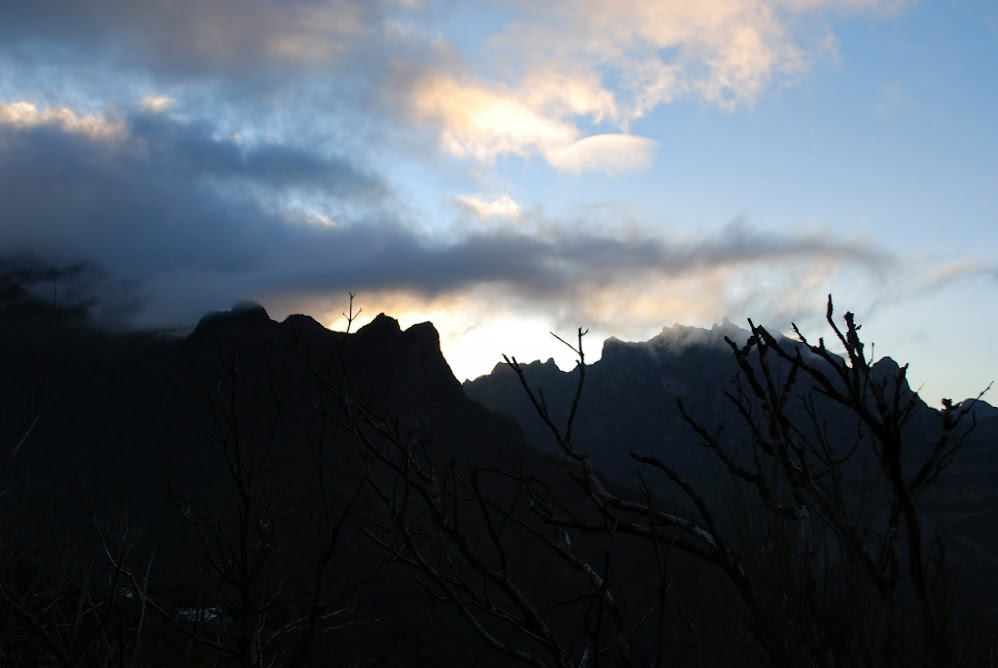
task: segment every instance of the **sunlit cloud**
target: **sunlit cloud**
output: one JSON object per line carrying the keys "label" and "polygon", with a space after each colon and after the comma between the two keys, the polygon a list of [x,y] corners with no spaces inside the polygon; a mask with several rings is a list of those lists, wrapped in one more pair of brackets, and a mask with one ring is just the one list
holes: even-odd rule
{"label": "sunlit cloud", "polygon": [[138,105],[141,110],[152,113],[162,113],[168,111],[176,105],[176,100],[170,96],[160,95],[151,95],[143,97],[140,101]]}
{"label": "sunlit cloud", "polygon": [[[517,16],[487,41],[489,58],[473,69],[463,64],[460,76],[443,70],[423,71],[410,90],[409,108],[414,122],[437,129],[443,152],[490,163],[500,156],[540,157],[556,169],[570,172],[634,170],[649,166],[652,143],[626,134],[633,123],[659,107],[692,97],[725,109],[752,105],[770,87],[797,82],[815,59],[830,53],[828,32],[808,43],[795,33],[794,15],[835,9],[876,12],[894,4],[859,0],[770,3],[759,0],[712,0],[694,3],[671,0],[666,2],[570,0],[540,5],[516,4]],[[625,131],[623,135],[604,131],[609,128]]]}
{"label": "sunlit cloud", "polygon": [[465,84],[449,77],[438,76],[425,78],[413,88],[412,108],[417,120],[439,123],[440,127],[442,148],[453,155],[474,157],[480,160],[490,161],[503,154],[526,156],[532,153],[543,153],[551,147],[568,145],[575,141],[578,131],[569,124],[548,118],[517,98],[515,94],[486,88],[475,84]]}
{"label": "sunlit cloud", "polygon": [[623,134],[604,134],[581,137],[577,128],[568,123],[549,118],[517,97],[516,92],[487,90],[475,84],[463,84],[448,78],[434,78],[414,88],[413,109],[419,119],[436,122],[440,125],[442,149],[458,157],[471,157],[490,162],[503,155],[539,156],[556,169],[575,173],[589,171],[616,172],[644,169],[650,165],[657,143],[647,138]]}
{"label": "sunlit cloud", "polygon": [[824,10],[833,10],[875,12],[886,14],[892,14],[912,6],[918,0],[774,0],[776,5],[796,12]]}
{"label": "sunlit cloud", "polygon": [[[247,89],[261,94],[252,113],[276,109],[282,99],[308,100],[298,112],[282,110],[281,124],[328,114],[331,102],[345,113],[406,115],[416,133],[435,132],[443,153],[489,164],[504,156],[537,157],[555,169],[569,172],[642,170],[650,165],[651,144],[634,139],[609,141],[606,136],[630,136],[632,124],[661,106],[689,97],[728,109],[752,104],[772,85],[796,81],[825,47],[797,35],[795,16],[835,10],[881,12],[900,3],[868,0],[788,0],[774,4],[760,0],[646,1],[564,0],[551,3],[509,3],[509,22],[496,25],[477,52],[461,53],[436,27],[453,9],[429,3],[395,0],[291,0],[285,3],[243,3],[236,0],[152,0],[139,11],[123,0],[103,0],[96,11],[82,3],[60,1],[0,9],[0,39],[16,47],[58,42],[102,64],[113,63],[120,69],[143,68],[174,83],[194,81],[224,85],[229,92]],[[162,113],[185,101],[156,94],[143,99],[140,107],[150,113]],[[343,96],[328,97],[336,86],[356,85],[362,94],[344,109]],[[15,60],[38,58],[31,48],[10,50]],[[389,63],[405,63],[403,77]]]}
{"label": "sunlit cloud", "polygon": [[522,207],[511,197],[505,193],[496,197],[489,199],[471,195],[464,195],[456,197],[457,202],[480,218],[487,219],[497,218],[508,219],[518,218],[522,213]]}
{"label": "sunlit cloud", "polygon": [[[831,255],[804,263],[799,256],[788,256],[771,262],[734,260],[701,266],[699,270],[674,274],[642,270],[604,283],[581,280],[555,295],[524,292],[511,293],[508,288],[492,285],[470,286],[455,294],[427,295],[422,293],[378,290],[362,291],[357,297],[369,318],[382,311],[397,316],[403,327],[428,320],[434,322],[441,334],[441,346],[456,376],[461,380],[487,373],[508,354],[524,361],[553,358],[565,370],[573,367],[576,357],[548,334],[552,332],[571,338],[577,327],[588,329],[587,357],[590,362],[599,358],[601,341],[612,336],[624,340],[645,341],[673,323],[708,327],[728,316],[738,326],[747,327],[746,318],[789,335],[792,321],[807,330],[820,330],[828,292],[835,292],[837,304],[871,317],[877,308],[877,295],[887,266],[890,274],[916,283],[942,276],[954,281],[978,273],[979,264],[961,262],[918,268],[903,260],[886,258],[878,266]],[[339,311],[346,298],[344,294],[334,306],[325,308],[327,326],[343,326]],[[314,301],[315,312],[322,313],[321,302]]]}
{"label": "sunlit cloud", "polygon": [[530,69],[523,73],[523,78],[518,87],[518,95],[534,108],[541,109],[547,114],[557,117],[587,117],[595,123],[601,123],[605,121],[616,122],[621,119],[615,94],[598,73],[582,63],[559,62],[557,66],[541,63],[532,64]]}
{"label": "sunlit cloud", "polygon": [[551,148],[548,153],[548,160],[556,167],[567,172],[601,171],[611,173],[648,169],[652,162],[657,142],[643,137],[620,134],[604,134],[587,137],[579,140],[566,147]]}
{"label": "sunlit cloud", "polygon": [[550,70],[552,58],[588,82],[587,88],[598,90],[614,80],[613,95],[604,100],[599,110],[624,127],[656,107],[691,94],[721,106],[751,104],[776,77],[797,77],[806,65],[805,50],[796,43],[782,16],[769,4],[759,0],[711,1],[692,3],[677,1],[660,2],[581,0],[525,9],[523,21],[514,22],[493,39],[497,49],[516,58],[522,65],[521,76],[529,82],[532,69]]}
{"label": "sunlit cloud", "polygon": [[[603,31],[613,36],[614,43],[603,46],[607,60],[619,60],[624,69],[640,72],[628,82],[631,94],[636,93],[632,114],[638,116],[650,108],[669,101],[677,93],[695,92],[708,101],[722,106],[752,103],[776,75],[795,75],[802,67],[802,53],[776,14],[765,3],[748,0],[740,2],[664,3],[626,2],[623,7],[600,2],[595,13],[588,17],[590,29]],[[649,72],[636,66],[641,59],[679,67],[676,73],[670,68]],[[665,49],[674,49],[675,57],[667,61],[654,54]],[[639,93],[643,89],[652,91],[650,95]]]}
{"label": "sunlit cloud", "polygon": [[[489,372],[507,354],[524,361],[553,358],[564,370],[574,366],[575,356],[550,336],[550,331],[570,339],[577,328],[589,329],[587,357],[590,362],[599,358],[601,341],[612,336],[626,340],[645,341],[670,324],[681,323],[706,327],[728,316],[743,327],[745,316],[783,331],[791,322],[823,311],[829,284],[840,285],[844,274],[857,278],[856,263],[831,259],[805,267],[791,260],[772,263],[721,263],[692,271],[669,274],[646,269],[622,273],[603,282],[585,280],[582,276],[556,293],[523,290],[492,284],[467,285],[459,291],[437,294],[393,289],[359,288],[357,304],[366,310],[355,325],[362,326],[380,311],[398,318],[403,327],[431,320],[440,332],[443,352],[458,379],[473,378]],[[275,314],[300,311],[312,313],[329,327],[344,327],[345,292],[330,298],[329,294],[300,297],[294,303],[274,299]],[[862,287],[868,288],[876,282],[876,270],[860,274]]]}
{"label": "sunlit cloud", "polygon": [[20,101],[7,104],[0,102],[0,125],[5,125],[12,128],[21,130],[46,126],[58,129],[66,133],[84,136],[95,139],[108,140],[124,137],[125,127],[121,120],[97,115],[82,115],[67,107],[41,109],[29,102]]}

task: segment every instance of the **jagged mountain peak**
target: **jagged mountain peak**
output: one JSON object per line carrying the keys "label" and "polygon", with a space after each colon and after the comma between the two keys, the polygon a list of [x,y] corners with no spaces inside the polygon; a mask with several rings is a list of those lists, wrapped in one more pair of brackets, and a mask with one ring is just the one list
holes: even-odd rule
{"label": "jagged mountain peak", "polygon": [[729,352],[725,338],[742,343],[749,338],[750,332],[735,325],[726,317],[721,324],[714,323],[710,329],[684,325],[679,323],[663,327],[660,333],[646,341],[633,342],[625,341],[615,337],[609,337],[603,344],[602,360],[609,363],[618,363],[626,361],[639,362],[648,358],[677,357],[693,349],[708,350],[715,350],[723,354]]}
{"label": "jagged mountain peak", "polygon": [[880,369],[890,372],[896,372],[900,369],[900,365],[892,358],[888,356],[879,358],[871,367],[873,370]]}
{"label": "jagged mountain peak", "polygon": [[327,329],[312,317],[304,314],[291,314],[286,317],[282,324],[304,332],[312,333]]}
{"label": "jagged mountain peak", "polygon": [[359,329],[357,333],[366,333],[367,335],[385,333],[397,333],[402,331],[398,320],[383,313],[378,313],[370,322]]}
{"label": "jagged mountain peak", "polygon": [[[517,361],[524,369],[531,373],[542,373],[559,375],[564,373],[555,361],[553,357],[549,357],[546,361],[536,360],[526,363],[521,363],[518,359]],[[512,374],[513,370],[504,360],[496,363],[490,373],[480,376],[476,380],[486,378],[491,375],[496,374]],[[466,383],[475,382],[472,380],[467,380]]]}
{"label": "jagged mountain peak", "polygon": [[987,402],[982,399],[967,399],[959,403],[960,408],[972,402],[972,409],[978,419],[998,419],[998,408]]}
{"label": "jagged mountain peak", "polygon": [[416,338],[427,343],[431,343],[438,348],[440,339],[439,333],[436,328],[430,321],[418,323],[412,325],[403,332],[408,338]]}
{"label": "jagged mountain peak", "polygon": [[400,336],[409,345],[414,345],[423,350],[440,352],[440,336],[435,326],[430,322],[417,323],[403,330],[398,320],[383,313],[379,313],[376,317],[357,331],[358,335],[365,337],[393,339]]}
{"label": "jagged mountain peak", "polygon": [[195,328],[194,337],[212,333],[216,333],[222,329],[237,325],[242,328],[251,327],[273,323],[265,308],[257,302],[249,300],[244,300],[234,304],[230,310],[209,312],[202,317]]}
{"label": "jagged mountain peak", "polygon": [[738,343],[744,342],[751,334],[749,330],[740,327],[732,323],[726,316],[720,324],[714,322],[709,329],[675,323],[670,327],[663,327],[661,333],[647,342],[654,346],[673,347],[684,347],[692,345],[723,345],[726,349],[725,338],[729,338]]}

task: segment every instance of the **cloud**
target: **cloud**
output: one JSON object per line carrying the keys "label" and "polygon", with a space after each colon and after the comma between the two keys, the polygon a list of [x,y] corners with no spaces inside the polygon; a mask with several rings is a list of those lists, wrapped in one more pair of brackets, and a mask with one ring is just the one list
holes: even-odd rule
{"label": "cloud", "polygon": [[123,62],[127,66],[139,64],[151,70],[185,76],[239,75],[289,66],[299,67],[329,63],[378,30],[386,15],[400,3],[365,0],[290,0],[283,2],[243,2],[239,0],[147,0],[139,4],[125,0],[41,0],[29,3],[0,3],[0,39],[11,45],[61,44],[90,54]]}
{"label": "cloud", "polygon": [[[612,96],[604,100],[597,111],[624,127],[658,106],[691,95],[725,107],[752,103],[775,78],[798,76],[806,66],[805,49],[797,44],[782,14],[763,0],[713,0],[691,3],[678,0],[652,3],[639,1],[577,0],[524,8],[522,19],[513,22],[492,41],[497,51],[521,64],[517,74],[530,82],[532,71],[558,69],[551,60],[563,65],[591,90],[601,90],[614,81]],[[572,90],[564,85],[553,90]]]}
{"label": "cloud", "polygon": [[[551,330],[568,337],[580,326],[590,330],[586,349],[590,362],[598,357],[598,343],[609,336],[642,341],[660,332],[664,324],[676,321],[707,327],[727,314],[744,326],[744,316],[782,330],[792,321],[804,322],[801,317],[823,312],[829,286],[843,287],[847,280],[865,279],[860,284],[867,289],[876,284],[881,268],[853,259],[809,260],[807,256],[790,255],[774,261],[746,261],[736,258],[714,265],[706,263],[695,269],[680,266],[676,272],[660,271],[644,266],[601,274],[601,280],[588,280],[582,270],[556,291],[532,290],[529,283],[518,285],[491,283],[470,284],[459,292],[419,293],[412,290],[366,288],[359,291],[358,302],[370,316],[382,311],[394,314],[405,326],[430,320],[439,328],[446,357],[459,379],[487,373],[505,352],[523,360],[555,358],[564,370],[573,368],[576,359],[548,336]],[[340,326],[345,292],[299,298],[296,302],[272,301],[278,312],[312,312],[329,326]],[[702,239],[703,247],[711,245],[712,239]]]}
{"label": "cloud", "polygon": [[443,150],[457,156],[471,156],[481,160],[490,161],[503,154],[526,156],[533,152],[543,153],[551,147],[563,146],[575,142],[578,132],[570,124],[547,118],[511,93],[461,82],[447,76],[429,76],[418,82],[413,89],[411,104],[416,121],[439,123]]}
{"label": "cloud", "polygon": [[[612,42],[597,38],[597,49],[605,59],[621,70],[637,72],[624,83],[624,89],[632,98],[630,115],[637,117],[680,94],[693,93],[722,106],[752,103],[775,76],[798,75],[804,64],[802,52],[779,17],[765,2],[729,1],[647,3],[634,1],[623,3],[589,2],[590,13],[584,19],[589,30],[611,36]],[[663,59],[662,52],[673,53],[673,58]],[[651,67],[639,65],[641,61],[651,63]]]}
{"label": "cloud", "polygon": [[463,207],[470,211],[480,218],[485,219],[516,219],[521,216],[522,210],[519,204],[506,193],[491,199],[484,199],[478,196],[464,195],[456,197],[456,201]]}
{"label": "cloud", "polygon": [[457,56],[420,71],[418,65],[406,64],[407,80],[417,82],[408,88],[410,119],[438,130],[441,148],[450,154],[490,163],[500,156],[540,156],[555,168],[572,172],[644,169],[650,162],[652,141],[627,134],[631,125],[661,106],[692,97],[726,109],[752,105],[770,87],[791,84],[803,76],[814,59],[828,51],[828,31],[809,43],[809,30],[798,30],[802,18],[833,10],[878,12],[894,4],[863,0],[791,0],[776,4],[760,0],[724,0],[647,2],[640,0],[566,0],[550,3],[511,3],[512,19],[486,41],[486,48],[473,60]]}
{"label": "cloud", "polygon": [[412,98],[413,113],[419,121],[439,124],[443,151],[461,157],[472,157],[488,163],[503,155],[540,156],[556,169],[574,173],[590,171],[615,172],[643,169],[650,165],[656,142],[647,138],[623,134],[602,134],[579,138],[579,129],[569,123],[550,118],[510,90],[489,90],[475,84],[466,84],[447,77],[430,77],[414,86]]}
{"label": "cloud", "polygon": [[[728,109],[753,104],[768,87],[796,81],[825,46],[808,42],[810,31],[798,28],[802,18],[836,10],[877,12],[899,3],[868,0],[724,0],[644,2],[639,0],[560,0],[549,3],[503,2],[505,22],[463,52],[438,29],[455,14],[452,5],[394,0],[304,0],[244,2],[240,0],[152,0],[138,4],[121,0],[41,0],[28,3],[0,3],[0,56],[33,85],[80,91],[79,98],[120,97],[120,89],[139,91],[140,107],[150,114],[188,107],[191,98],[201,95],[202,111],[212,107],[228,116],[232,128],[251,116],[259,129],[265,118],[275,134],[294,132],[325,138],[331,126],[366,130],[371,141],[392,142],[401,114],[416,133],[435,132],[445,153],[489,164],[502,156],[539,157],[556,169],[572,172],[638,170],[650,164],[652,141],[630,134],[633,124],[660,106],[690,97]],[[55,99],[54,90],[38,90],[36,99]],[[75,63],[87,63],[68,75],[64,69]],[[51,73],[63,73],[67,81],[56,82]],[[23,73],[37,65],[39,77]]]}
{"label": "cloud", "polygon": [[140,100],[138,105],[141,110],[151,113],[160,113],[168,111],[176,105],[176,100],[170,96],[160,95],[150,95],[144,97]]}
{"label": "cloud", "polygon": [[957,286],[966,285],[970,280],[981,277],[988,278],[998,278],[998,270],[993,263],[977,258],[962,258],[935,262],[924,256],[905,257],[905,263],[918,269],[913,275],[893,277],[891,282],[881,287],[875,305],[895,304],[920,299],[924,299]]}
{"label": "cloud", "polygon": [[599,171],[610,173],[647,169],[652,162],[657,142],[643,137],[621,134],[601,134],[581,139],[564,148],[552,148],[549,152],[548,160],[559,169],[570,172]]}
{"label": "cloud", "polygon": [[903,10],[914,4],[914,0],[777,0],[775,4],[781,7],[797,12],[805,12],[823,10],[837,10],[854,12],[858,11],[865,12],[875,12],[883,14],[893,14]]}
{"label": "cloud", "polygon": [[[840,240],[822,234],[778,236],[735,224],[715,238],[671,239],[646,232],[624,235],[552,221],[535,228],[481,227],[448,239],[425,235],[390,213],[380,181],[341,156],[319,155],[305,148],[285,145],[245,146],[235,139],[220,139],[207,122],[182,121],[163,114],[125,116],[113,122],[124,129],[113,135],[77,131],[79,114],[34,112],[8,112],[0,126],[0,202],[4,203],[5,230],[0,242],[0,257],[36,257],[53,266],[80,264],[93,267],[130,286],[147,301],[140,318],[146,322],[190,321],[205,311],[239,299],[339,293],[352,289],[436,297],[486,288],[534,304],[585,302],[597,293],[635,294],[632,286],[702,276],[717,271],[753,267],[768,270],[784,264],[819,261],[864,266],[873,270],[890,262],[890,257],[858,241]],[[301,212],[293,195],[303,182],[324,196],[324,206]],[[515,208],[512,198],[470,201],[484,211]]]}
{"label": "cloud", "polygon": [[[291,145],[242,146],[234,140],[214,138],[211,126],[158,116],[135,115],[116,119],[90,119],[79,123],[80,115],[66,110],[25,112],[26,106],[6,105],[0,118],[0,200],[3,204],[4,233],[0,239],[0,256],[38,256],[53,265],[80,262],[96,266],[121,279],[155,283],[174,273],[196,272],[225,277],[265,269],[273,250],[292,237],[306,248],[317,225],[288,223],[274,208],[285,198],[299,200],[311,197],[325,204],[325,215],[332,218],[337,206],[361,211],[380,202],[385,190],[379,181],[340,156],[322,155]],[[116,127],[115,133],[93,132],[91,128]],[[196,310],[208,305],[194,296]]]}
{"label": "cloud", "polygon": [[4,125],[20,130],[49,127],[56,128],[68,134],[77,135],[94,139],[117,139],[124,134],[124,126],[120,121],[95,115],[80,115],[68,107],[40,110],[33,104],[21,101],[8,104],[0,102],[0,126]]}
{"label": "cloud", "polygon": [[362,172],[348,159],[338,155],[324,155],[308,148],[287,143],[267,142],[246,143],[237,136],[219,138],[216,128],[206,122],[181,121],[158,114],[135,114],[128,118],[133,146],[161,155],[199,175],[225,179],[238,179],[269,187],[307,189],[333,194],[348,192],[374,194],[382,187],[377,179]]}

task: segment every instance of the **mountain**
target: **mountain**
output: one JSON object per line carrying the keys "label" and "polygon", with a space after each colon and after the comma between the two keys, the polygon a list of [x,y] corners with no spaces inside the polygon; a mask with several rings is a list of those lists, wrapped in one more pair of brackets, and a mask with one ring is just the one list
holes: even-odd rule
{"label": "mountain", "polygon": [[[391,651],[390,665],[510,665],[504,656],[485,647],[455,607],[425,596],[419,575],[393,562],[371,539],[378,534],[399,540],[378,490],[392,503],[399,490],[399,476],[365,457],[388,438],[412,448],[411,456],[434,467],[449,495],[458,476],[470,486],[472,470],[480,469],[482,499],[527,507],[507,478],[491,473],[514,465],[532,472],[563,500],[579,496],[565,466],[532,447],[518,426],[468,397],[440,353],[438,332],[428,322],[402,330],[396,320],[383,314],[352,334],[330,331],[305,314],[275,322],[260,305],[248,302],[204,316],[190,333],[109,331],[87,317],[85,309],[58,309],[8,285],[0,309],[0,346],[4,382],[0,384],[0,447],[17,442],[23,426],[38,418],[0,489],[0,594],[25,586],[21,602],[47,601],[40,568],[78,586],[77,559],[95,555],[98,582],[111,576],[95,537],[95,523],[114,537],[128,537],[138,564],[150,563],[149,595],[170,609],[194,610],[206,591],[203,576],[210,571],[199,531],[212,535],[215,516],[231,538],[248,503],[266,499],[268,507],[250,530],[270,536],[265,523],[278,527],[273,551],[268,539],[247,548],[269,556],[280,587],[308,589],[310,568],[323,546],[325,501],[338,513],[351,506],[330,570],[349,597],[340,604],[361,622],[321,641],[319,656],[335,655],[340,664],[370,660],[373,651]],[[585,583],[536,536],[515,527],[502,530],[512,578],[574,646],[585,640],[573,605],[549,606],[555,599],[571,600]],[[715,573],[680,554],[670,560],[670,573],[682,574],[671,593],[686,604],[668,624],[697,625],[708,665],[732,665],[739,651],[734,607]],[[648,554],[621,538],[614,554],[622,563],[641,564],[614,576],[618,592],[642,601],[653,594],[647,587]],[[242,498],[232,478],[235,451],[250,459],[266,452],[251,499]],[[465,504],[475,511],[460,524],[469,544],[491,556],[494,541],[474,504]],[[184,643],[169,640],[176,631],[157,622],[146,644],[169,654]],[[575,553],[602,564],[606,544],[583,535],[575,538]],[[373,446],[363,446],[338,395],[348,398]],[[693,665],[695,658],[679,634],[667,644],[676,650],[676,665]],[[6,561],[16,545],[32,546],[28,561]],[[320,487],[316,456],[331,457]],[[210,610],[233,608],[213,597]],[[642,642],[635,641],[636,652],[651,652]],[[44,644],[19,651],[42,653]],[[698,605],[700,595],[715,603]]]}
{"label": "mountain", "polygon": [[[648,484],[666,494],[673,486],[633,460],[630,453],[654,454],[673,465],[695,487],[719,504],[727,475],[711,452],[698,446],[699,439],[679,415],[678,400],[696,421],[712,431],[723,426],[725,443],[748,457],[751,436],[725,393],[736,394],[739,370],[727,338],[741,346],[751,334],[727,321],[708,330],[675,324],[646,342],[626,342],[611,338],[605,341],[601,358],[588,366],[574,433],[577,444],[600,469],[623,484]],[[987,582],[989,591],[998,592],[998,520],[998,410],[982,401],[974,405],[975,428],[967,435],[955,460],[919,500],[931,518],[931,529],[943,535],[952,549],[950,554],[977,583]],[[463,383],[467,395],[520,424],[531,441],[543,448],[555,449],[551,435],[527,397],[515,372],[504,362],[487,375]],[[578,371],[562,371],[551,361],[523,364],[524,375],[532,389],[542,391],[556,423],[565,424],[577,383]],[[917,398],[915,412],[904,427],[909,476],[916,461],[933,446],[941,425],[940,413]],[[813,399],[833,443],[851,444],[855,436],[855,417],[831,401],[812,393],[804,383],[798,390]],[[852,460],[855,477],[865,479],[880,467],[872,450],[863,447]],[[872,378],[896,377],[900,365],[886,356],[872,365]],[[802,402],[792,400],[786,415],[808,430],[809,419]],[[899,394],[902,403],[914,393],[905,381]],[[774,364],[776,376],[783,377],[789,368],[784,364]],[[783,337],[781,344],[790,349],[800,345]]]}
{"label": "mountain", "polygon": [[[708,330],[680,325],[664,328],[660,334],[646,342],[626,342],[612,337],[604,342],[600,360],[588,366],[586,384],[579,408],[576,433],[579,443],[605,473],[623,482],[634,482],[635,465],[628,455],[633,451],[669,453],[670,461],[697,474],[705,464],[691,430],[680,418],[677,400],[682,400],[692,414],[710,425],[727,418],[731,410],[723,392],[730,389],[738,370],[725,336],[741,345],[751,334],[727,321]],[[551,442],[550,434],[532,407],[512,369],[502,362],[488,375],[463,383],[467,395],[522,425],[531,441],[542,447]],[[576,372],[562,372],[552,360],[524,365],[526,377],[533,388],[541,387],[557,422],[563,424],[568,415],[577,380]]]}
{"label": "mountain", "polygon": [[[314,456],[320,442],[344,474],[329,473],[327,493],[337,513],[347,506],[357,485],[335,448],[352,444],[350,433],[334,434],[323,418],[341,416],[333,405],[320,414],[324,383],[348,382],[354,402],[409,428],[433,428],[433,446],[441,456],[480,460],[500,446],[515,457],[528,451],[520,429],[467,398],[440,353],[438,332],[428,323],[401,330],[397,321],[382,314],[354,334],[333,333],[303,314],[276,323],[259,304],[246,303],[205,316],[186,337],[158,332],[109,332],[78,311],[61,311],[9,285],[0,309],[0,346],[3,381],[0,385],[0,457],[19,439],[23,426],[37,419],[0,488],[0,591],[11,584],[10,556],[16,545],[34,545],[29,564],[50,562],[54,573],[70,567],[68,550],[85,558],[96,536],[86,509],[93,502],[100,524],[135,538],[135,558],[152,559],[151,594],[169,606],[194,606],[205,563],[198,535],[189,521],[192,507],[227,523],[240,502],[221,449],[238,437],[243,453],[272,450],[259,475],[258,493],[271,501],[281,547],[276,557],[286,587],[307,587],[311,564],[322,544],[322,501]],[[359,618],[384,619],[373,631],[361,624],[355,633],[335,637],[335,652],[342,662],[367,660],[405,640],[404,656],[393,656],[394,665],[467,665],[480,649],[469,627],[442,605],[435,616],[420,615],[427,601],[413,593],[410,580],[400,569],[383,568],[384,554],[361,534],[365,519],[383,516],[376,500],[364,495],[354,509],[331,566],[345,591],[384,570],[362,597],[352,594],[342,602]],[[39,580],[23,579],[28,602],[39,599]],[[184,508],[169,500],[170,491],[189,501]],[[0,629],[14,623],[0,606]],[[500,665],[492,655],[476,659],[486,665]],[[447,634],[447,652],[440,651],[442,634]],[[170,635],[156,626],[154,634]]]}
{"label": "mountain", "polygon": [[[736,441],[745,437],[728,395],[736,392],[739,369],[728,340],[740,346],[749,338],[750,332],[726,321],[707,330],[678,324],[664,328],[660,334],[645,342],[625,342],[612,337],[604,341],[601,359],[587,366],[585,387],[580,402],[575,434],[580,445],[599,463],[601,469],[623,481],[632,481],[635,465],[629,456],[631,451],[666,452],[672,461],[683,461],[696,451],[694,434],[681,419],[677,402],[681,401],[690,415],[701,424],[733,430],[729,440]],[[467,395],[522,425],[533,442],[543,447],[552,439],[510,366],[501,362],[487,375],[463,383]],[[532,388],[542,390],[556,422],[563,423],[567,417],[579,378],[576,371],[561,371],[553,360],[523,364],[525,377]],[[939,411],[930,407],[920,398],[916,398],[916,409],[907,427],[917,450],[926,446],[923,439],[938,427]],[[998,410],[981,400],[974,407],[978,428],[967,438],[970,449],[990,441],[992,425],[998,424]],[[884,357],[872,364],[873,379],[897,376],[900,366],[892,358]],[[796,342],[782,336],[781,345],[788,349],[799,349],[808,360],[816,358]],[[819,407],[838,417],[844,416],[835,405],[818,396]],[[905,380],[898,395],[902,403],[915,394]],[[774,367],[778,374],[785,374],[789,366],[776,360]],[[796,405],[791,403],[791,417],[803,418]]]}
{"label": "mountain", "polygon": [[[337,609],[351,620],[317,642],[314,664],[366,662],[384,650],[390,665],[519,666],[467,622],[523,651],[540,653],[547,637],[556,637],[575,661],[597,644],[613,648],[613,623],[636,624],[631,641],[635,665],[648,664],[661,647],[673,665],[759,665],[739,624],[739,602],[716,566],[669,548],[667,559],[639,537],[592,529],[605,520],[574,478],[580,469],[556,450],[510,367],[460,385],[440,352],[439,335],[429,322],[405,329],[384,313],[354,333],[332,332],[304,314],[274,321],[260,304],[246,302],[206,315],[189,332],[115,332],[90,319],[85,308],[57,308],[0,279],[0,455],[37,419],[0,485],[0,650],[11,637],[37,638],[17,650],[29,658],[50,651],[12,611],[34,604],[55,623],[78,608],[80,586],[97,598],[96,613],[123,604],[105,601],[109,554],[95,536],[127,542],[132,556],[149,574],[149,596],[179,615],[206,604],[222,618],[238,614],[231,587],[208,587],[212,552],[245,528],[253,538],[243,549],[267,562],[247,591],[262,597],[284,591],[309,591],[314,565],[329,543],[329,518],[349,508],[328,566]],[[590,365],[576,428],[578,446],[591,454],[597,476],[617,498],[697,518],[666,480],[637,476],[631,451],[656,454],[674,465],[712,503],[725,503],[720,468],[679,417],[678,398],[695,419],[738,443],[749,436],[728,401],[738,369],[725,338],[743,342],[749,333],[726,322],[707,330],[674,325],[646,343],[607,340],[601,360]],[[920,501],[964,578],[972,578],[983,598],[998,590],[995,541],[998,411],[981,403],[977,426],[954,463]],[[556,423],[567,418],[576,377],[549,362],[526,365],[528,383],[541,388]],[[176,629],[154,614],[144,647],[184,663]],[[929,447],[940,415],[920,402],[904,433],[917,450]],[[838,448],[850,444],[849,414],[817,398]],[[571,532],[553,529],[534,502],[563,506],[579,520]],[[298,596],[265,614],[272,627],[301,609]],[[886,357],[874,366],[874,377],[898,373],[898,364]],[[660,627],[640,616],[661,603],[666,601]],[[449,605],[442,582],[458,593],[466,608]],[[119,629],[134,623],[136,610],[124,604]],[[721,505],[723,522],[734,523],[740,508]],[[618,617],[601,606],[607,600],[626,602]],[[251,471],[248,486],[235,485],[233,471]],[[209,652],[193,663],[213,664],[219,658]],[[797,404],[788,413],[795,421],[807,416]],[[855,469],[877,465],[867,452]],[[538,633],[537,618],[548,624],[549,636]],[[214,559],[224,572],[236,562]]]}

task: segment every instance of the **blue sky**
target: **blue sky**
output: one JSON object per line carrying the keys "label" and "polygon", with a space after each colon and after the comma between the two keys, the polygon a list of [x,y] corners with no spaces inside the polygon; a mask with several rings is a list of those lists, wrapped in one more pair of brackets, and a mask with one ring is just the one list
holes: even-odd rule
{"label": "blue sky", "polygon": [[818,0],[467,2],[456,0],[254,0],[42,0],[0,5],[0,260],[73,270],[64,280],[69,293],[94,298],[98,316],[127,326],[183,326],[241,299],[256,299],[276,317],[302,311],[335,328],[352,290],[367,318],[383,310],[410,324],[431,319],[440,331],[444,352],[459,379],[487,373],[504,354],[572,362],[548,333],[590,328],[589,357],[596,358],[603,337],[646,340],[668,325],[753,320],[785,332],[791,321],[819,333],[826,295],[857,314],[877,352],[911,364],[910,376],[928,401],[974,395],[998,375],[998,298],[998,6],[989,1]]}

